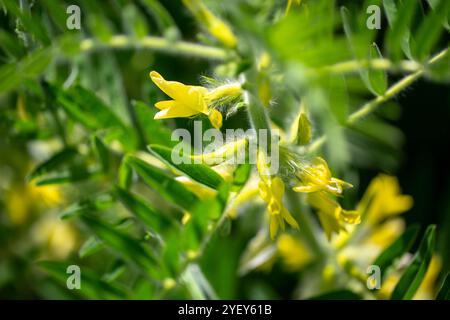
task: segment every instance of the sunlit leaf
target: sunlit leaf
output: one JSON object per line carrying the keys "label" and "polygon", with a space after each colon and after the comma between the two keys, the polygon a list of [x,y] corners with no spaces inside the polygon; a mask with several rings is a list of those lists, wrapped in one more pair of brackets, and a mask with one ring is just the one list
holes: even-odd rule
{"label": "sunlit leaf", "polygon": [[[150,145],[148,149],[166,163],[190,177],[195,180],[209,187],[216,189],[224,182],[223,178],[217,173],[208,166],[204,164],[188,163],[184,163],[176,164],[172,159],[172,149],[163,146],[157,145]],[[189,156],[187,159],[190,160]]]}
{"label": "sunlit leaf", "polygon": [[380,254],[375,260],[372,265],[378,265],[381,271],[381,275],[385,274],[385,273],[388,268],[394,261],[394,260],[399,258],[410,249],[414,242],[418,234],[420,227],[417,225],[412,225],[399,237]]}
{"label": "sunlit leaf", "polygon": [[93,254],[99,251],[104,248],[104,244],[103,241],[98,238],[94,236],[91,236],[84,242],[79,251],[78,254],[80,258],[84,258]]}
{"label": "sunlit leaf", "polygon": [[114,193],[125,207],[126,207],[149,228],[159,233],[165,229],[170,226],[171,223],[167,216],[163,214],[158,212],[146,201],[142,198],[137,195],[127,191],[119,187],[114,188]]}
{"label": "sunlit leaf", "polygon": [[190,191],[180,183],[163,171],[136,157],[128,155],[127,162],[143,180],[144,182],[157,191],[167,199],[185,209],[190,210],[194,206],[198,199],[196,195]]}
{"label": "sunlit leaf", "polygon": [[105,244],[115,250],[119,254],[129,259],[129,261],[136,263],[150,273],[155,275],[155,260],[145,248],[138,241],[106,224],[95,218],[89,215],[82,215],[81,218],[92,230],[99,238],[103,240]]}
{"label": "sunlit leaf", "polygon": [[403,273],[392,294],[391,299],[398,300],[407,300],[412,299],[423,280],[427,271],[430,262],[432,257],[435,245],[435,226],[431,224],[427,229],[417,252],[409,265]]}

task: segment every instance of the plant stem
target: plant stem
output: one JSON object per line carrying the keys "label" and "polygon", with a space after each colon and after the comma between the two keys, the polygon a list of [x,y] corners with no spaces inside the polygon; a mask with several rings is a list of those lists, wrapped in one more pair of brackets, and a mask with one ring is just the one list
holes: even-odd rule
{"label": "plant stem", "polygon": [[362,69],[368,68],[378,70],[400,71],[409,72],[414,72],[420,70],[423,66],[419,63],[412,61],[408,60],[402,61],[397,64],[388,59],[378,58],[380,59],[362,60],[356,60],[346,61],[334,64],[334,65],[322,67],[310,72],[322,75],[327,75],[352,73],[357,72]]}
{"label": "plant stem", "polygon": [[80,49],[83,51],[90,51],[108,48],[123,49],[131,48],[142,49],[147,49],[171,54],[197,57],[214,60],[226,60],[229,54],[224,50],[219,48],[182,41],[176,41],[174,42],[162,37],[147,36],[139,39],[130,37],[125,35],[113,35],[107,42],[103,42],[90,38],[82,40],[80,44]]}
{"label": "plant stem", "polygon": [[[425,68],[423,66],[421,69],[405,77],[390,87],[388,89],[383,95],[379,96],[363,105],[362,107],[350,115],[347,121],[347,125],[352,125],[374,111],[378,106],[390,99],[422,76],[425,72]],[[445,57],[448,52],[448,49],[445,49],[429,60],[428,65],[433,64]]]}

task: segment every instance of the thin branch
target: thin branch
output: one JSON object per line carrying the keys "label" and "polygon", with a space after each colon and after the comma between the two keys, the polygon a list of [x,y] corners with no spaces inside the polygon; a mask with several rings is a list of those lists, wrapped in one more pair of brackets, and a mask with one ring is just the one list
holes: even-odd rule
{"label": "thin branch", "polygon": [[361,70],[367,68],[377,70],[395,71],[410,72],[414,72],[419,70],[423,67],[422,64],[412,61],[408,60],[402,61],[397,64],[388,59],[381,59],[361,60],[353,60],[337,63],[333,65],[321,67],[310,72],[320,75],[329,74],[345,74],[357,72]]}
{"label": "thin branch", "polygon": [[[354,112],[348,117],[347,124],[351,125],[357,122],[369,114],[376,110],[378,106],[390,99],[413,83],[415,81],[424,75],[425,71],[424,66],[421,69],[405,77],[390,87],[388,89],[383,95],[379,96],[363,105],[361,108]],[[448,53],[448,48],[439,53],[429,60],[428,65],[433,64],[445,57]]]}
{"label": "thin branch", "polygon": [[[384,95],[376,97],[376,98],[366,103],[359,109],[351,114],[348,118],[346,124],[348,125],[352,125],[360,121],[365,117],[376,110],[381,104],[387,101],[406,88],[410,85],[415,81],[424,75],[425,71],[425,67],[423,65],[421,69],[405,77],[387,89]],[[324,135],[315,140],[306,150],[307,153],[313,153],[320,149],[328,138]],[[447,48],[434,56],[428,61],[427,65],[431,65],[437,62],[445,57],[449,53],[449,49]]]}
{"label": "thin branch", "polygon": [[214,60],[226,60],[228,56],[228,52],[220,48],[197,44],[184,41],[177,41],[173,42],[165,38],[161,37],[147,36],[139,39],[126,36],[127,35],[115,35],[105,42],[90,38],[82,40],[80,44],[80,49],[83,51],[93,51],[103,49],[125,49],[130,48],[145,49],[177,55],[192,56]]}

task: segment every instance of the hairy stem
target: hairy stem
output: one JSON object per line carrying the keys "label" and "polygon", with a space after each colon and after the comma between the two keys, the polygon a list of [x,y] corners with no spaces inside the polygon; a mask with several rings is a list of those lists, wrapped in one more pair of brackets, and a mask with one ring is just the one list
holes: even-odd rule
{"label": "hairy stem", "polygon": [[182,41],[176,41],[174,42],[162,37],[147,36],[139,39],[132,38],[125,35],[114,35],[106,42],[102,42],[95,39],[88,38],[81,41],[80,48],[83,51],[91,51],[110,48],[121,49],[133,48],[140,49],[145,49],[177,55],[191,56],[214,60],[226,60],[229,54],[224,50],[219,48]]}
{"label": "hairy stem", "polygon": [[[350,115],[347,121],[347,125],[352,125],[374,111],[375,111],[378,106],[390,99],[413,83],[415,81],[425,74],[425,70],[423,66],[421,69],[405,77],[390,87],[388,89],[383,95],[379,96],[363,105],[362,107]],[[448,53],[448,49],[445,49],[428,61],[428,65],[433,64],[445,57]]]}
{"label": "hairy stem", "polygon": [[320,75],[324,74],[326,75],[331,74],[344,74],[357,72],[363,69],[368,68],[378,70],[397,71],[410,72],[414,72],[419,70],[423,67],[421,64],[414,61],[407,60],[399,62],[397,64],[388,59],[372,59],[370,60],[354,60],[341,62],[333,65],[322,67],[313,71],[310,71]]}

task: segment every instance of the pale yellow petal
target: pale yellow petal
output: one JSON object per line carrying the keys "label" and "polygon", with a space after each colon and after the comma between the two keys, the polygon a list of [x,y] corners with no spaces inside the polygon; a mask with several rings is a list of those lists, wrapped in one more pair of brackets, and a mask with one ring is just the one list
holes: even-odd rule
{"label": "pale yellow petal", "polygon": [[269,215],[269,223],[270,235],[271,239],[274,239],[277,233],[278,229],[278,218],[275,216]]}
{"label": "pale yellow petal", "polygon": [[166,119],[170,118],[189,117],[197,114],[199,113],[195,110],[183,106],[180,104],[176,103],[171,107],[167,108],[160,111],[154,116],[154,119]]}
{"label": "pale yellow petal", "polygon": [[166,109],[174,106],[175,105],[175,101],[173,100],[165,100],[167,101],[162,101],[155,103],[155,107],[159,109],[160,110]]}
{"label": "pale yellow petal", "polygon": [[173,81],[166,81],[159,73],[155,71],[151,71],[150,73],[150,77],[155,84],[165,93],[170,97],[176,100],[178,100],[187,94],[189,87],[179,82]]}
{"label": "pale yellow petal", "polygon": [[282,211],[282,215],[284,219],[290,226],[296,229],[299,229],[299,226],[297,222],[287,209],[283,207]]}

